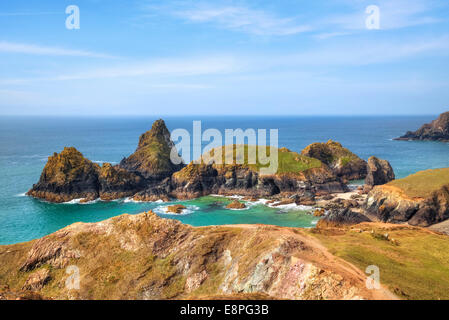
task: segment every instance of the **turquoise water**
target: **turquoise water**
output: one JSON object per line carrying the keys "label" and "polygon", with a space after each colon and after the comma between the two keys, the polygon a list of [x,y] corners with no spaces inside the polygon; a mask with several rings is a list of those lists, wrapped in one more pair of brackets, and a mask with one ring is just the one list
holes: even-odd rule
{"label": "turquoise water", "polygon": [[[74,146],[92,161],[117,163],[135,150],[140,134],[148,130],[155,118],[82,118],[0,117],[0,244],[9,244],[39,238],[77,221],[90,222],[100,221],[124,213],[134,214],[153,208],[159,213],[166,204],[125,202],[124,200],[89,204],[51,204],[22,196],[38,180],[48,156],[55,152],[60,152],[64,146]],[[202,120],[203,129],[216,128],[223,132],[227,128],[279,129],[279,145],[298,152],[312,142],[332,140],[338,141],[363,158],[375,155],[390,161],[398,177],[403,177],[417,171],[432,168],[449,167],[449,144],[434,142],[411,142],[395,141],[391,139],[434,119],[436,115],[413,117],[182,117],[164,117],[169,129],[182,128],[192,131],[192,120]],[[194,226],[245,223],[258,223],[300,227],[311,227],[316,219],[300,210],[287,211],[254,204],[248,210],[236,211],[224,209],[218,198],[207,197],[182,203],[192,207],[191,214],[179,216],[160,215],[168,218],[177,219]]]}

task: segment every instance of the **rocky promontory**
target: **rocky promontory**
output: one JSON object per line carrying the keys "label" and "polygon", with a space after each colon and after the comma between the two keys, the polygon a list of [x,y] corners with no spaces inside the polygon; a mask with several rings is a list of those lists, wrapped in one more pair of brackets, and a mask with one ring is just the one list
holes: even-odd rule
{"label": "rocky promontory", "polygon": [[404,135],[394,140],[420,140],[443,141],[449,141],[449,112],[445,112],[440,115],[437,119],[428,124],[424,124],[421,128],[416,131],[409,131]]}
{"label": "rocky promontory", "polygon": [[368,195],[366,202],[366,211],[384,222],[395,223],[407,223],[411,225],[420,226],[429,226],[443,221],[449,219],[449,168],[438,169],[422,171],[411,175],[405,178],[392,181],[384,185],[374,187]]}

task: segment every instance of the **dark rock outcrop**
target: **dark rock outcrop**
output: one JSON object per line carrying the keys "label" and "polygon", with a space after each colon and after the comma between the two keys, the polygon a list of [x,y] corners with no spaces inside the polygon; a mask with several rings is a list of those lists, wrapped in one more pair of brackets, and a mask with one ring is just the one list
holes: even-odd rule
{"label": "dark rock outcrop", "polygon": [[100,199],[105,200],[112,200],[132,196],[142,190],[146,187],[144,178],[134,173],[128,171],[118,166],[113,166],[108,163],[104,163],[99,172]]}
{"label": "dark rock outcrop", "polygon": [[373,156],[368,159],[367,169],[367,175],[365,180],[365,184],[369,186],[381,185],[389,182],[395,179],[395,175],[393,169],[390,164],[387,160],[378,159],[378,158]]}
{"label": "dark rock outcrop", "polygon": [[65,202],[81,198],[93,200],[99,197],[99,185],[98,178],[99,166],[84,157],[79,151],[72,147],[66,147],[60,154],[54,153],[54,155],[49,157],[47,163],[44,168],[39,181],[27,194],[31,196],[53,202]]}
{"label": "dark rock outcrop", "polygon": [[120,162],[120,166],[128,171],[137,173],[146,179],[152,182],[157,182],[169,177],[175,172],[183,168],[185,166],[182,162],[179,164],[175,164],[171,161],[170,156],[174,144],[170,138],[170,134],[163,120],[157,120],[153,125],[151,130],[141,135],[139,141],[138,147],[134,153]]}
{"label": "dark rock outcrop", "polygon": [[326,217],[320,220],[317,224],[317,228],[341,227],[343,227],[358,224],[364,222],[370,222],[370,219],[363,215],[355,211],[353,211],[348,208],[342,209],[334,209],[330,210]]}
{"label": "dark rock outcrop", "polygon": [[337,176],[345,180],[355,180],[364,179],[367,173],[367,166],[366,161],[360,158],[349,150],[343,147],[340,143],[330,140],[326,143],[314,143],[306,147],[302,152],[303,155],[318,159],[330,167]]}
{"label": "dark rock outcrop", "polygon": [[184,199],[194,198],[210,194],[233,195],[238,194],[238,195],[254,197],[267,197],[282,193],[287,195],[292,194],[303,196],[309,194],[317,195],[348,191],[347,188],[326,166],[308,169],[302,172],[292,173],[285,173],[273,175],[260,175],[258,171],[252,168],[241,165],[223,165],[207,164],[197,165],[192,163],[180,171],[175,173],[172,178],[172,189],[170,193],[173,197]]}
{"label": "dark rock outcrop", "polygon": [[420,140],[443,141],[449,141],[449,112],[445,112],[440,115],[437,119],[428,124],[424,124],[421,128],[413,132],[409,131],[404,135],[394,140]]}

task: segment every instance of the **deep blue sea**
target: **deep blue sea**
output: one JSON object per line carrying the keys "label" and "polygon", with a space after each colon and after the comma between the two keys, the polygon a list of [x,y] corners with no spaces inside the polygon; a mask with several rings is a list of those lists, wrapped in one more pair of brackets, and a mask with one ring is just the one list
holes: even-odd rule
{"label": "deep blue sea", "polygon": [[[92,161],[117,163],[135,150],[140,134],[150,129],[152,124],[158,117],[65,118],[61,117],[0,117],[0,244],[8,244],[26,241],[46,235],[75,222],[95,222],[124,213],[134,214],[151,209],[168,218],[175,218],[194,226],[223,224],[254,223],[273,224],[283,226],[312,227],[317,220],[300,209],[270,208],[260,204],[252,204],[248,210],[236,211],[224,209],[226,199],[211,197],[182,202],[188,206],[190,213],[180,216],[171,216],[163,214],[166,204],[156,203],[136,203],[123,200],[88,204],[51,204],[23,196],[38,179],[49,155],[60,151],[66,146],[74,146]],[[298,152],[312,142],[324,142],[330,139],[341,142],[344,146],[365,159],[372,155],[389,160],[399,178],[423,169],[449,167],[449,144],[437,142],[408,142],[391,140],[410,130],[415,130],[423,124],[435,119],[437,115],[424,116],[354,117],[256,117],[252,116],[224,117],[163,117],[169,129],[182,128],[192,132],[192,120],[201,120],[203,129],[216,128],[224,134],[224,129],[279,129],[279,145]]]}

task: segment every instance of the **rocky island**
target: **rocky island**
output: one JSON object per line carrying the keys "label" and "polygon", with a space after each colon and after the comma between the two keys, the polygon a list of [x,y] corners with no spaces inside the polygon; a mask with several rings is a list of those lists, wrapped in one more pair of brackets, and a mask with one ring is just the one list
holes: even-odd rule
{"label": "rocky island", "polygon": [[[345,183],[352,179],[364,179],[368,174],[368,164],[337,142],[316,143],[309,146],[299,153],[283,148],[269,150],[278,153],[278,171],[271,175],[262,175],[258,172],[262,164],[216,164],[208,158],[216,149],[204,155],[200,164],[192,163],[185,166],[182,162],[176,166],[170,159],[170,153],[173,147],[173,143],[163,120],[158,120],[153,125],[151,130],[141,135],[136,151],[117,165],[106,163],[100,166],[85,158],[79,151],[72,147],[66,148],[60,153],[49,157],[39,180],[27,194],[33,197],[52,202],[65,202],[78,199],[85,202],[99,198],[105,201],[127,197],[140,201],[151,201],[177,199],[190,199],[211,194],[230,195],[240,195],[250,197],[269,197],[277,195],[284,197],[295,197],[298,202],[304,201],[308,202],[316,196],[349,191]],[[225,147],[223,147],[223,156],[225,156]],[[244,146],[246,153],[249,146]]]}
{"label": "rocky island", "polygon": [[424,124],[421,128],[413,132],[409,131],[404,135],[394,140],[418,140],[441,141],[449,141],[449,112],[445,112],[440,115],[437,119],[428,124]]}

